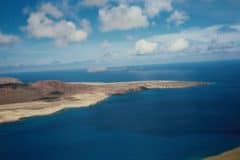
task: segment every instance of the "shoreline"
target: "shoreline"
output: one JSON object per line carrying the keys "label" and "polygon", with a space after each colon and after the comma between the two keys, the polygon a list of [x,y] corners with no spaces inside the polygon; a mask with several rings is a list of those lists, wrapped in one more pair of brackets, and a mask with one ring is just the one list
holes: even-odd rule
{"label": "shoreline", "polygon": [[[9,101],[4,104],[0,104],[0,123],[11,122],[17,121],[27,117],[47,115],[57,112],[63,109],[70,108],[75,108],[88,107],[100,102],[104,100],[113,95],[124,94],[128,92],[150,89],[183,88],[201,86],[211,84],[204,82],[197,82],[175,81],[161,81],[142,81],[120,82],[107,83],[95,82],[69,82],[47,81],[43,81],[37,82],[33,84],[29,84],[25,88],[21,86],[18,94],[22,95],[22,94],[30,89],[38,90],[43,92],[39,99],[35,100],[22,101],[14,102],[16,94],[16,88],[10,90],[13,94],[9,96],[8,94],[1,94],[9,97],[14,101]],[[58,94],[53,96],[48,93]],[[52,92],[45,92],[49,90]],[[62,87],[64,92],[62,93]],[[25,94],[28,96],[30,94]]]}
{"label": "shoreline", "polygon": [[[72,98],[75,100],[62,100],[54,102],[35,101],[31,102],[16,103],[10,104],[0,105],[0,107],[5,108],[13,108],[11,109],[0,109],[0,124],[2,123],[6,123],[13,122],[26,118],[36,116],[42,116],[49,115],[55,113],[64,109],[72,108],[76,108],[89,107],[107,99],[109,96],[104,94],[100,94],[96,93],[98,94],[88,94],[72,95],[74,96],[68,98]],[[87,100],[83,101],[82,100],[83,98],[87,98]],[[33,105],[34,107],[36,109],[33,109]]]}
{"label": "shoreline", "polygon": [[215,155],[205,158],[203,159],[206,160],[239,160],[240,158],[240,147],[235,148],[230,150],[225,151],[222,153]]}

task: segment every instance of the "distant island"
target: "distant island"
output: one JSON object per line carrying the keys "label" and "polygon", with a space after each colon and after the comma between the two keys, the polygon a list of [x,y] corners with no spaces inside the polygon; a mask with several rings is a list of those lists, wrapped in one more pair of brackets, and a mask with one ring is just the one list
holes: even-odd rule
{"label": "distant island", "polygon": [[209,84],[204,82],[176,81],[136,81],[126,82],[104,83],[69,82],[65,82],[53,80],[40,81],[33,83],[27,84],[17,79],[13,78],[6,77],[4,78],[0,78],[0,123],[7,122],[16,121],[22,118],[33,116],[50,114],[66,108],[80,107],[84,107],[92,105],[104,100],[110,96],[118,94],[123,94],[132,91],[136,91],[148,89],[159,88],[181,88],[199,86]]}

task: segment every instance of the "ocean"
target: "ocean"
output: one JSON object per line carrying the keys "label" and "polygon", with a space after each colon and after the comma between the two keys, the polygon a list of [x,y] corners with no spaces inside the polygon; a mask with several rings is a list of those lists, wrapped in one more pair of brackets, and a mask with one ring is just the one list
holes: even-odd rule
{"label": "ocean", "polygon": [[199,160],[211,155],[218,154],[224,151],[240,146],[240,69],[240,61],[228,61],[224,62],[211,62],[176,64],[152,65],[109,69],[103,72],[95,73],[89,73],[83,70],[47,71],[37,72],[5,73],[0,76],[10,76],[18,78],[26,82],[51,79],[76,82],[80,81],[89,82],[108,82],[142,80],[182,80],[215,82],[211,85],[180,89],[155,89],[129,93],[121,95],[115,95],[102,102],[90,107],[82,108],[66,109],[51,115],[26,118],[20,121],[0,124],[0,159],[7,160],[18,159],[22,159],[26,160],[30,159],[39,160],[45,159],[68,160],[74,159],[91,160]]}

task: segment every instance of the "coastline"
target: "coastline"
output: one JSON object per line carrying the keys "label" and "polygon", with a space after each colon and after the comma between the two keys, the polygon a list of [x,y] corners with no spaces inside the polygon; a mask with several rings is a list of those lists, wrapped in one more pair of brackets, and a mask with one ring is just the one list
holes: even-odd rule
{"label": "coastline", "polygon": [[[174,81],[139,81],[125,82],[103,83],[99,83],[93,82],[95,83],[83,82],[54,82],[53,89],[59,88],[59,83],[65,87],[69,87],[73,88],[74,92],[72,92],[61,95],[55,99],[49,101],[40,99],[31,101],[13,103],[1,104],[0,107],[0,123],[11,122],[23,119],[28,117],[37,116],[48,115],[67,108],[74,108],[87,107],[95,104],[104,100],[113,95],[122,94],[133,91],[138,91],[147,89],[173,88],[184,88],[210,84],[203,82],[196,82]],[[40,82],[41,89],[49,88],[49,82],[52,88],[52,81],[48,82]],[[31,86],[36,86],[36,84],[31,84]],[[84,89],[80,88],[83,87]]]}
{"label": "coastline", "polygon": [[203,160],[240,160],[240,147],[236,147],[238,148],[235,148],[231,150],[226,151],[217,155],[208,157]]}
{"label": "coastline", "polygon": [[105,94],[95,93],[90,94],[86,93],[88,94],[77,94],[70,97],[68,98],[71,99],[71,98],[75,100],[67,100],[65,99],[54,102],[47,102],[41,101],[27,102],[10,104],[0,105],[0,123],[11,122],[17,121],[27,117],[38,116],[49,115],[64,109],[69,108],[75,108],[88,107],[92,105],[96,104],[108,98],[109,96]]}

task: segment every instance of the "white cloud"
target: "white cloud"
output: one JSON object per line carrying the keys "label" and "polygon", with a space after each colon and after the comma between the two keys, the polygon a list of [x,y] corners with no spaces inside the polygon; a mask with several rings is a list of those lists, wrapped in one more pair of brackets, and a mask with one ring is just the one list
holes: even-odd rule
{"label": "white cloud", "polygon": [[80,22],[80,26],[82,27],[82,30],[88,33],[90,33],[92,30],[90,22],[86,19],[82,19]]}
{"label": "white cloud", "polygon": [[[87,38],[88,34],[89,33],[85,29],[81,29],[76,26],[74,22],[65,20],[59,18],[62,18],[63,14],[60,10],[48,2],[47,4],[43,4],[37,11],[33,12],[31,12],[27,21],[27,26],[24,27],[24,30],[29,33],[32,37],[39,38],[46,38],[53,39],[55,44],[60,45],[66,45],[71,42],[76,42],[81,41]],[[86,26],[86,20],[84,23],[85,23]]]}
{"label": "white cloud", "polygon": [[152,42],[142,39],[140,40],[138,40],[135,45],[135,49],[137,53],[137,54],[141,54],[152,53],[157,47],[157,43]]}
{"label": "white cloud", "polygon": [[172,4],[172,0],[144,0],[144,10],[148,16],[153,17],[157,15],[161,12],[164,11],[169,12],[173,9]]}
{"label": "white cloud", "polygon": [[158,48],[155,53],[158,53],[183,52],[187,54],[196,54],[205,53],[203,54],[210,53],[208,54],[214,53],[218,53],[239,52],[240,50],[240,32],[239,30],[231,31],[222,31],[222,28],[231,28],[231,26],[221,25],[213,25],[215,26],[211,26],[204,28],[193,28],[174,33],[165,34],[153,36],[147,39],[151,41],[158,44]]}
{"label": "white cloud", "polygon": [[189,17],[185,12],[181,11],[175,10],[170,16],[167,20],[167,23],[173,23],[177,25],[181,25],[181,24],[185,23],[185,20],[186,22],[189,18]]}
{"label": "white cloud", "polygon": [[118,5],[120,6],[110,8],[106,8],[106,7],[99,10],[99,19],[101,23],[101,30],[105,32],[107,31],[118,30],[126,30],[130,29],[147,27],[149,25],[148,21],[147,16],[143,15],[142,9],[140,7],[136,6],[130,6],[123,4]]}
{"label": "white cloud", "polygon": [[231,25],[230,28],[232,29],[236,29],[234,30],[240,31],[240,24],[234,24],[236,25]]}
{"label": "white cloud", "polygon": [[98,7],[103,6],[107,4],[108,0],[83,0],[82,5],[86,6],[90,6],[88,7],[93,6],[94,6]]}
{"label": "white cloud", "polygon": [[14,35],[4,34],[0,32],[0,44],[7,44],[15,42],[20,39],[19,38],[19,37]]}
{"label": "white cloud", "polygon": [[189,45],[188,41],[183,38],[180,38],[178,39],[171,44],[170,45],[168,49],[170,52],[179,52],[184,50],[188,48],[189,46]]}
{"label": "white cloud", "polygon": [[44,3],[46,4],[42,4],[40,8],[41,12],[42,12],[54,17],[55,18],[61,18],[63,15],[64,14],[60,11],[54,6],[50,3]]}

